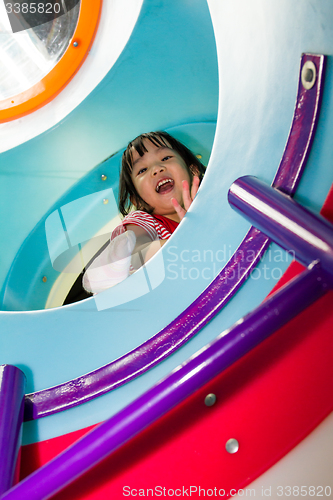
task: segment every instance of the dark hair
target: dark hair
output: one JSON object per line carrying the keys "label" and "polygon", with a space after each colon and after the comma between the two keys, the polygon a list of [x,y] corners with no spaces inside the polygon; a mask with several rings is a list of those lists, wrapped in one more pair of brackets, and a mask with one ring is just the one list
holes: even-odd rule
{"label": "dark hair", "polygon": [[176,139],[164,131],[158,131],[156,132],[144,133],[132,140],[128,145],[122,156],[122,166],[120,175],[119,194],[119,209],[123,216],[127,215],[130,211],[132,203],[139,209],[152,214],[154,207],[150,206],[140,197],[135,188],[131,177],[133,165],[133,149],[142,157],[147,150],[143,141],[148,140],[157,147],[167,147],[177,152],[182,158],[185,163],[192,180],[193,174],[190,168],[194,164],[197,168],[200,181],[201,181],[206,168],[192,152],[184,145]]}

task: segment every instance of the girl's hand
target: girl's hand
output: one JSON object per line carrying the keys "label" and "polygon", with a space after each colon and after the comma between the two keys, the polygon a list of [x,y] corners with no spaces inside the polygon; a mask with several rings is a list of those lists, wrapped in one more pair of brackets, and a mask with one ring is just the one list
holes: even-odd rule
{"label": "girl's hand", "polygon": [[185,180],[182,181],[183,193],[183,197],[184,209],[175,198],[171,199],[173,205],[181,221],[191,205],[193,200],[197,193],[199,187],[200,181],[198,176],[194,176],[192,182],[191,193],[190,191],[188,182]]}

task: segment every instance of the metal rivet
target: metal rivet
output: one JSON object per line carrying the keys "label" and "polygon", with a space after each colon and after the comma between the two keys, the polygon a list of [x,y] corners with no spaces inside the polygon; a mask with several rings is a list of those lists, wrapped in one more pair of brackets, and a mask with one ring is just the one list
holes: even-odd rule
{"label": "metal rivet", "polygon": [[230,438],[226,443],[225,447],[227,452],[231,454],[233,454],[237,452],[239,448],[239,444],[237,440],[233,438]]}
{"label": "metal rivet", "polygon": [[109,200],[107,199],[103,199],[103,204],[106,204],[104,205],[108,204]]}
{"label": "metal rivet", "polygon": [[206,406],[213,406],[215,404],[216,400],[216,395],[212,393],[210,393],[205,397],[205,401],[204,401]]}
{"label": "metal rivet", "polygon": [[201,154],[197,154],[196,156],[198,159],[202,159],[202,155]]}
{"label": "metal rivet", "polygon": [[42,280],[45,284],[47,282],[47,278],[45,275],[42,279]]}
{"label": "metal rivet", "polygon": [[102,181],[105,181],[107,178],[108,177],[104,174],[102,174],[101,177]]}
{"label": "metal rivet", "polygon": [[79,44],[78,41],[74,41],[73,44],[74,47],[78,47]]}
{"label": "metal rivet", "polygon": [[301,79],[303,87],[307,90],[311,89],[314,85],[316,81],[317,75],[316,68],[313,62],[309,60],[308,59],[303,66],[301,73]]}

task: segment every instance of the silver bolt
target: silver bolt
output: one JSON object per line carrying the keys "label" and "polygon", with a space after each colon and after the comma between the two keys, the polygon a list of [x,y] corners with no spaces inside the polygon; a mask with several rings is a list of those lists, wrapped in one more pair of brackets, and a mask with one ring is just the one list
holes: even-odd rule
{"label": "silver bolt", "polygon": [[209,393],[205,398],[205,405],[209,407],[214,405],[216,401],[216,395],[212,393]]}
{"label": "silver bolt", "polygon": [[78,47],[79,44],[78,41],[74,41],[73,44],[74,47]]}
{"label": "silver bolt", "polygon": [[227,452],[231,454],[233,454],[237,452],[239,448],[239,444],[237,440],[233,438],[232,438],[228,440],[225,446]]}

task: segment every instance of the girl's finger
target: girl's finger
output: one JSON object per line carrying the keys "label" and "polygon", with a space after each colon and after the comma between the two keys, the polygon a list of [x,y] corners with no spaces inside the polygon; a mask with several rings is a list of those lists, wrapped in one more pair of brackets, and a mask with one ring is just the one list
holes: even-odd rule
{"label": "girl's finger", "polygon": [[192,202],[192,198],[191,198],[189,186],[188,182],[185,180],[182,181],[183,193],[183,198],[184,206],[186,211],[188,210]]}
{"label": "girl's finger", "polygon": [[186,214],[186,210],[184,210],[175,198],[172,198],[171,201],[181,221]]}
{"label": "girl's finger", "polygon": [[191,192],[191,196],[192,200],[193,200],[197,193],[199,188],[200,180],[198,176],[194,176],[193,178]]}

